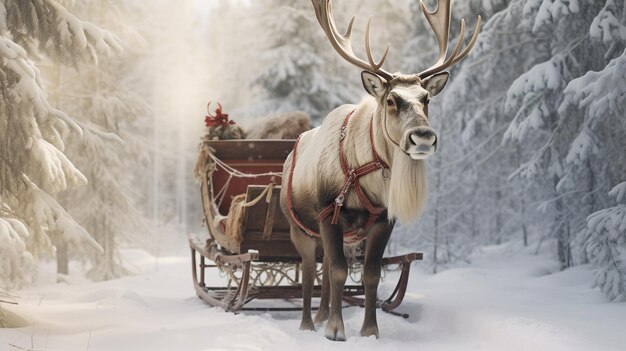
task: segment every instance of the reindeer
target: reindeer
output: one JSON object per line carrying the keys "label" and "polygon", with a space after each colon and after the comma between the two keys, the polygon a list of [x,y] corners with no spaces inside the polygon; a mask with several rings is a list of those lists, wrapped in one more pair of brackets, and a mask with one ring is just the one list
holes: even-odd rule
{"label": "reindeer", "polygon": [[[302,258],[303,313],[300,329],[313,330],[327,319],[325,337],[337,341],[346,341],[342,312],[342,296],[348,272],[343,246],[365,241],[365,258],[362,278],[365,291],[365,315],[360,334],[364,336],[380,336],[376,317],[377,289],[380,279],[382,257],[396,220],[408,221],[418,217],[425,201],[426,191],[424,160],[436,151],[438,143],[437,134],[429,124],[428,109],[430,98],[438,95],[447,83],[450,74],[445,70],[465,57],[473,47],[478,36],[481,20],[479,16],[471,39],[466,47],[462,49],[466,23],[461,19],[460,35],[451,54],[447,56],[450,16],[450,0],[438,0],[437,10],[431,13],[420,0],[421,8],[435,35],[439,48],[439,55],[435,64],[418,74],[389,73],[381,68],[389,52],[389,44],[379,62],[374,61],[370,45],[371,16],[365,30],[366,62],[354,54],[351,43],[351,36],[354,20],[353,16],[345,35],[338,33],[332,14],[331,0],[312,0],[317,19],[331,44],[343,59],[363,70],[361,74],[363,86],[368,94],[358,105],[343,105],[328,114],[320,126],[302,134],[284,164],[287,186],[282,186],[280,198],[281,208],[290,222],[291,240]],[[316,248],[320,239],[324,254],[321,303],[314,322],[311,316],[311,299],[315,276]]]}

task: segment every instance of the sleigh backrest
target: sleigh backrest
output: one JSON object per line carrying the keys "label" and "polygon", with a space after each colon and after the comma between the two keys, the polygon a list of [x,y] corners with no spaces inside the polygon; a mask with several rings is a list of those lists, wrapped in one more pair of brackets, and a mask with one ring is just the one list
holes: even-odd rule
{"label": "sleigh backrest", "polygon": [[[229,166],[241,172],[248,174],[258,174],[270,172],[282,172],[283,163],[293,148],[295,140],[217,140],[205,142],[214,150],[214,155],[220,160]],[[222,202],[218,204],[220,214],[227,215],[233,197],[246,192],[249,185],[268,185],[272,180],[279,186],[282,178],[265,176],[254,178],[241,178],[233,177],[221,167],[217,167],[212,176],[213,190],[215,196],[231,178],[225,193]]]}
{"label": "sleigh backrest", "polygon": [[[265,196],[253,206],[247,207],[244,213],[242,234],[243,238],[238,251],[233,247],[228,248],[233,251],[245,252],[250,249],[259,251],[261,259],[266,261],[290,259],[300,257],[289,239],[289,225],[279,206],[281,177],[262,176],[258,177],[235,177],[222,167],[218,165],[212,175],[211,181],[212,189],[203,186],[203,199],[209,199],[213,204],[203,202],[206,219],[212,222],[217,213],[213,213],[217,209],[222,216],[228,215],[233,197],[242,194],[246,194],[246,203],[260,196],[267,186],[272,182],[276,183],[268,204]],[[248,174],[260,174],[270,172],[280,173],[286,158],[293,148],[295,140],[227,140],[223,141],[209,141],[205,142],[213,149],[213,155],[228,166],[240,172]],[[223,196],[219,194],[223,190]]]}

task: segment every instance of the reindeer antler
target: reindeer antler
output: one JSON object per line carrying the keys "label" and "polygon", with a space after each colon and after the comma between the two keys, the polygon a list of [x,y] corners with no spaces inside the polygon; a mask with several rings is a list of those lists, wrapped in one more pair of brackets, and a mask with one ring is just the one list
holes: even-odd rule
{"label": "reindeer antler", "polygon": [[[334,49],[348,62],[362,69],[376,73],[388,80],[393,79],[393,75],[381,68],[389,53],[390,45],[388,44],[382,58],[377,63],[373,58],[370,42],[370,35],[372,16],[368,21],[365,33],[365,47],[368,61],[364,61],[355,55],[351,43],[351,38],[355,15],[351,18],[345,36],[338,33],[332,12],[332,0],[311,0],[319,23]],[[420,6],[436,37],[439,48],[439,54],[435,64],[418,74],[423,79],[442,71],[463,59],[468,54],[475,44],[477,40],[481,23],[481,17],[479,16],[472,36],[467,46],[462,50],[463,41],[465,34],[465,20],[461,19],[460,35],[450,56],[447,55],[450,26],[450,16],[451,0],[437,0],[437,9],[431,13],[426,7],[422,0],[420,0]]]}
{"label": "reindeer antler", "polygon": [[311,0],[316,14],[317,19],[334,49],[338,52],[340,56],[350,63],[362,69],[376,73],[388,80],[392,79],[393,75],[381,68],[389,53],[390,45],[388,45],[382,57],[379,62],[375,62],[372,53],[370,43],[370,33],[372,17],[369,18],[365,34],[365,45],[368,62],[357,57],[354,53],[351,42],[351,38],[355,15],[351,18],[345,35],[339,34],[333,18],[332,9],[332,0]]}
{"label": "reindeer antler", "polygon": [[450,27],[450,16],[451,0],[437,0],[437,10],[430,12],[422,0],[420,0],[420,5],[424,14],[432,29],[438,42],[439,50],[439,54],[437,60],[434,65],[418,74],[422,79],[434,74],[442,71],[463,59],[473,47],[477,40],[481,23],[481,17],[479,16],[472,36],[467,46],[461,51],[463,40],[465,33],[465,20],[461,18],[461,26],[460,33],[455,46],[450,56],[446,59]]}

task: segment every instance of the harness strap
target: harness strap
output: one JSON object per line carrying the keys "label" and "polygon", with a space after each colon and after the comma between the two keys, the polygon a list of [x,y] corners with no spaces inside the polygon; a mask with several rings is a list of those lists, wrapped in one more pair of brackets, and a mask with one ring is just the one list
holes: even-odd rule
{"label": "harness strap", "polygon": [[[339,156],[340,162],[345,178],[345,182],[341,189],[339,194],[332,203],[322,210],[318,217],[319,222],[323,221],[332,214],[331,224],[337,224],[339,218],[341,207],[343,207],[349,191],[353,188],[357,197],[369,213],[368,221],[366,223],[365,228],[371,227],[385,208],[374,206],[363,190],[360,184],[360,178],[377,170],[383,171],[383,177],[385,171],[390,169],[389,165],[379,156],[374,143],[373,128],[373,117],[370,123],[370,127],[369,134],[373,157],[373,161],[366,164],[355,169],[351,170],[345,153],[343,144],[346,137],[349,120],[355,110],[353,110],[345,117],[341,128],[339,144]],[[297,158],[297,147],[300,140],[299,137],[294,146],[293,157],[288,182],[288,188],[287,203],[290,214],[292,218],[304,232],[310,236],[319,237],[319,234],[304,225],[295,212],[292,201],[292,183],[293,175]],[[358,234],[357,229],[349,232],[344,233],[344,239],[347,243]]]}
{"label": "harness strap", "polygon": [[374,220],[384,211],[384,207],[377,207],[372,204],[370,200],[364,192],[360,184],[360,178],[379,169],[382,170],[389,169],[388,165],[379,155],[375,147],[373,132],[373,117],[370,123],[369,134],[373,157],[374,161],[366,164],[354,170],[350,170],[348,161],[345,153],[343,144],[344,140],[347,135],[347,129],[350,118],[354,112],[353,109],[344,119],[340,134],[339,153],[340,162],[346,179],[341,191],[333,203],[326,207],[319,215],[318,220],[323,222],[332,212],[331,224],[337,224],[341,207],[343,207],[345,200],[351,188],[354,188],[356,194],[359,200],[364,206],[370,214],[370,217],[375,216]]}

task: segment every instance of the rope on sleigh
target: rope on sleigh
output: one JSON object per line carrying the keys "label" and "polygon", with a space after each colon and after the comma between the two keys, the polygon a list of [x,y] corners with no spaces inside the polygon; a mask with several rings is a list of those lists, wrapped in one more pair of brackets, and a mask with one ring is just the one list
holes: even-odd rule
{"label": "rope on sleigh", "polygon": [[232,176],[240,178],[256,178],[269,176],[272,177],[281,177],[282,179],[283,173],[281,172],[270,172],[260,173],[254,174],[244,173],[230,166],[218,158],[213,153],[209,151],[207,154],[215,163],[221,167],[228,173]]}
{"label": "rope on sleigh", "polygon": [[217,166],[221,167],[229,176],[225,184],[218,192],[215,196],[219,206],[233,177],[238,178],[278,177],[282,178],[283,174],[282,172],[267,172],[254,174],[244,173],[230,166],[216,156],[213,149],[205,144],[200,147],[199,154],[194,171],[195,178],[200,182],[208,180],[211,181],[212,175]]}

